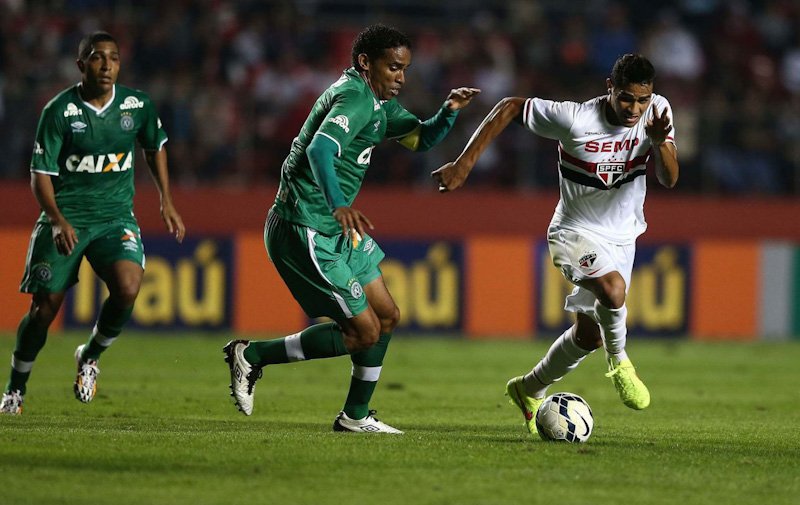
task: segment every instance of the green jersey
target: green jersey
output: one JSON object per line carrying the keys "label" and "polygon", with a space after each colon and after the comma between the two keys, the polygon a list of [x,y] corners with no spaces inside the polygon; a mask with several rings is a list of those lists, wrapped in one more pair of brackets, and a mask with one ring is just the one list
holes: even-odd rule
{"label": "green jersey", "polygon": [[313,175],[306,153],[307,148],[315,135],[324,135],[337,144],[338,152],[334,162],[334,169],[347,205],[351,205],[358,193],[370,162],[372,149],[385,138],[400,139],[415,130],[420,124],[420,120],[401,106],[395,99],[381,102],[376,97],[363,78],[354,68],[350,68],[318,98],[298,135],[293,141],[289,154],[283,163],[279,188],[273,210],[284,220],[313,228],[326,235],[341,234],[341,226],[334,218],[323,194]]}
{"label": "green jersey", "polygon": [[[73,226],[85,226],[132,215],[134,190],[134,159],[135,139],[146,150],[159,150],[168,139],[153,104],[146,93],[115,84],[111,100],[100,110],[81,99],[78,84],[60,93],[45,106],[39,121],[30,171],[51,175],[57,204],[61,212]],[[43,212],[38,220],[47,221]]]}

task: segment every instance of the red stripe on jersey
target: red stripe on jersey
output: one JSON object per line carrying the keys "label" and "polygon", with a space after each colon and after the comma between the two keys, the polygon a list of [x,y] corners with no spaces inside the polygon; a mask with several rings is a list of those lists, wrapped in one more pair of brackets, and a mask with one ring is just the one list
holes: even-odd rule
{"label": "red stripe on jersey", "polygon": [[[582,160],[571,155],[564,150],[562,146],[559,146],[559,153],[562,161],[565,161],[590,173],[596,173],[597,169],[597,163]],[[645,154],[632,159],[626,162],[625,165],[624,171],[627,172],[636,167],[646,164],[647,161],[652,152],[652,147]]]}

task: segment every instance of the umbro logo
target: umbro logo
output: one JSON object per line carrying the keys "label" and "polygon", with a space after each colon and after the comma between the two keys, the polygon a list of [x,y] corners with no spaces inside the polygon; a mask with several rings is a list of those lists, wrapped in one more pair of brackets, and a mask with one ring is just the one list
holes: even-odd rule
{"label": "umbro logo", "polygon": [[243,371],[239,365],[236,365],[235,369],[234,370],[234,375],[237,381],[241,381],[242,380],[244,376],[244,372]]}

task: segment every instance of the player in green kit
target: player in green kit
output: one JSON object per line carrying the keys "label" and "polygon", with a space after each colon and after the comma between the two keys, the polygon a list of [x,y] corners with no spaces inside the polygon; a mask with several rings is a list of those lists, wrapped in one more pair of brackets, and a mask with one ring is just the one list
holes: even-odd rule
{"label": "player in green kit", "polygon": [[343,408],[332,424],[335,431],[370,433],[403,433],[376,419],[369,405],[392,333],[399,321],[400,313],[384,283],[379,264],[385,254],[367,232],[373,225],[365,215],[351,206],[361,186],[374,147],[385,138],[394,139],[411,150],[424,151],[439,143],[450,130],[458,113],[480,90],[469,88],[453,89],[436,115],[423,122],[402,107],[395,99],[405,81],[405,72],[411,62],[411,43],[403,33],[380,24],[363,29],[352,46],[352,66],[318,98],[283,164],[278,194],[266,220],[265,241],[268,254],[290,291],[309,317],[329,316],[334,322],[318,324],[283,338],[261,341],[233,340],[223,349],[231,374],[231,392],[239,409],[246,415],[252,414],[254,385],[266,365],[349,355],[353,364],[350,389]]}
{"label": "player in green kit", "polygon": [[0,413],[20,414],[27,383],[35,359],[45,343],[48,329],[63,302],[66,290],[76,282],[81,261],[84,256],[109,289],[109,295],[103,304],[89,340],[77,348],[75,354],[78,370],[74,386],[75,397],[83,402],[92,401],[96,390],[97,362],[101,353],[112,343],[130,317],[142,280],[145,260],[140,231],[133,213],[135,141],[140,144],[161,196],[161,214],[168,230],[181,242],[185,232],[184,225],[172,202],[168,182],[167,155],[163,146],[167,139],[153,103],[145,93],[116,84],[120,63],[119,47],[114,38],[106,32],[94,32],[79,43],[77,64],[82,74],[81,82],[63,91],[45,106],[39,122],[31,164],[32,190],[42,210],[31,237],[20,291],[32,294],[32,305],[18,327],[16,346],[12,356],[10,377],[0,403]]}

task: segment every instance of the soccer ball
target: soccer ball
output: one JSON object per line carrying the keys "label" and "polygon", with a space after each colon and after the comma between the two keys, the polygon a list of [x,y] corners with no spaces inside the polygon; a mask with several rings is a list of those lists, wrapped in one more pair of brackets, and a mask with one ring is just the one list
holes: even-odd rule
{"label": "soccer ball", "polygon": [[537,411],[535,422],[537,430],[541,438],[548,441],[586,442],[590,436],[593,428],[593,415],[590,407],[584,399],[573,393],[564,392],[554,394],[546,398]]}

